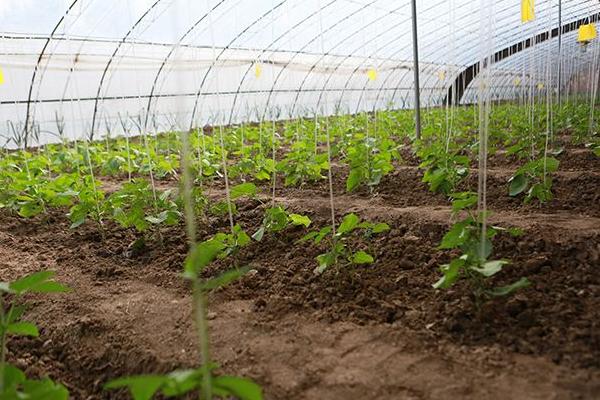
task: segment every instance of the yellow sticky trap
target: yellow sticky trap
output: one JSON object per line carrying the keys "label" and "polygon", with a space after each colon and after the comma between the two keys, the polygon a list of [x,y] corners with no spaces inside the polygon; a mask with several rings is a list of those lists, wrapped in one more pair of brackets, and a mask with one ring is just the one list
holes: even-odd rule
{"label": "yellow sticky trap", "polygon": [[377,71],[374,69],[372,68],[367,71],[367,75],[369,80],[374,81],[377,79]]}
{"label": "yellow sticky trap", "polygon": [[4,80],[5,82],[4,77],[3,70],[0,67],[0,85],[4,84]]}
{"label": "yellow sticky trap", "polygon": [[262,66],[259,64],[255,64],[255,70],[254,72],[257,79],[261,77],[262,73]]}
{"label": "yellow sticky trap", "polygon": [[521,79],[519,78],[515,78],[514,81],[514,85],[516,86],[520,86],[521,82]]}
{"label": "yellow sticky trap", "polygon": [[438,76],[439,80],[444,81],[446,77],[446,75],[445,70],[444,72],[443,70],[438,72]]}
{"label": "yellow sticky trap", "polygon": [[542,83],[538,83],[537,86],[538,90],[540,90],[544,88],[544,84]]}
{"label": "yellow sticky trap", "polygon": [[521,5],[521,19],[522,23],[526,23],[534,20],[535,18],[534,4],[534,0],[522,0]]}
{"label": "yellow sticky trap", "polygon": [[578,42],[588,42],[596,38],[597,34],[595,26],[595,24],[591,23],[589,24],[585,24],[580,26],[578,32]]}

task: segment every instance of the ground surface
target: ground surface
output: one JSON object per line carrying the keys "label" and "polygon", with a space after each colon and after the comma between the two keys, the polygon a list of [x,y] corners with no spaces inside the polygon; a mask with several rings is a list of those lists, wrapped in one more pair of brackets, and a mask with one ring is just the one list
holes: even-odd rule
{"label": "ground surface", "polygon": [[[562,166],[555,177],[555,200],[541,207],[508,197],[506,180],[517,165],[498,154],[491,159],[488,196],[494,224],[523,227],[525,235],[519,238],[501,236],[496,247],[496,256],[513,260],[498,281],[509,282],[526,275],[533,286],[506,300],[501,300],[476,313],[463,284],[443,293],[430,288],[438,277],[437,266],[450,256],[435,249],[449,224],[449,207],[445,198],[428,192],[412,159],[385,179],[375,193],[344,194],[344,171],[336,171],[335,204],[338,216],[353,211],[362,217],[389,223],[393,229],[370,245],[377,263],[350,271],[330,271],[319,278],[312,273],[319,247],[294,242],[305,232],[294,228],[245,248],[236,261],[254,268],[248,276],[211,296],[212,354],[225,372],[252,377],[263,386],[266,399],[600,399],[600,160],[584,149],[569,149],[559,157]],[[28,316],[42,327],[41,338],[12,340],[10,359],[33,375],[48,375],[68,385],[74,399],[127,398],[123,393],[102,392],[102,384],[112,378],[133,373],[162,372],[195,365],[199,357],[191,319],[190,291],[179,275],[187,247],[182,225],[163,230],[164,244],[153,243],[138,253],[128,247],[135,237],[133,233],[110,225],[104,243],[94,225],[71,231],[62,210],[29,220],[0,213],[0,280],[12,279],[43,268],[57,271],[58,279],[74,289],[70,294],[33,300]],[[308,214],[318,227],[327,224],[330,210],[325,182],[301,189],[279,189],[276,200],[292,211]],[[265,205],[256,199],[241,203],[238,221],[250,232],[260,225]],[[204,238],[228,227],[226,219],[212,219],[199,230]],[[230,266],[217,263],[207,273],[213,274]],[[215,187],[209,195],[217,197],[223,192]],[[476,170],[468,180],[476,183]],[[119,182],[106,182],[108,190]]]}

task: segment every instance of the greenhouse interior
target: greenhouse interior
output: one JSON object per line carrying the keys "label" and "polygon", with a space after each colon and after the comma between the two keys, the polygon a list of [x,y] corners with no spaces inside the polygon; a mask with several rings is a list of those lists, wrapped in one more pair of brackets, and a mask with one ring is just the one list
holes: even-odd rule
{"label": "greenhouse interior", "polygon": [[281,400],[296,399],[600,399],[600,74],[599,1],[584,0],[0,0],[0,400],[199,399]]}

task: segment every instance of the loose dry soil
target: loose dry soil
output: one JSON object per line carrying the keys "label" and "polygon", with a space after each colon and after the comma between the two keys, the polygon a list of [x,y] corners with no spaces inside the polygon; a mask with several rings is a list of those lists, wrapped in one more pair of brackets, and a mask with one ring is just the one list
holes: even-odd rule
{"label": "loose dry soil", "polygon": [[[562,171],[555,175],[555,199],[544,206],[522,205],[522,200],[507,197],[507,181],[516,164],[499,153],[490,160],[488,197],[494,224],[524,228],[524,237],[501,236],[496,243],[496,256],[513,260],[497,280],[502,284],[526,275],[533,285],[510,298],[499,300],[476,311],[464,284],[447,291],[434,291],[430,285],[439,277],[437,267],[452,255],[435,249],[449,224],[449,207],[445,197],[429,193],[413,160],[386,177],[375,193],[364,191],[349,195],[344,193],[344,170],[335,168],[335,205],[338,216],[352,211],[364,218],[388,222],[393,230],[369,243],[355,243],[376,255],[377,263],[348,270],[331,270],[320,276],[313,275],[314,257],[324,249],[294,242],[306,232],[293,228],[248,247],[234,260],[216,263],[206,272],[209,276],[230,267],[232,262],[253,267],[251,274],[210,296],[212,354],[223,372],[251,377],[262,385],[267,399],[600,399],[600,160],[584,149],[569,149],[559,157]],[[47,375],[66,384],[75,399],[127,399],[123,392],[102,392],[102,385],[109,379],[129,374],[162,372],[196,365],[199,356],[191,320],[190,289],[179,275],[187,249],[183,225],[162,230],[164,242],[152,241],[141,251],[130,251],[135,234],[109,224],[104,241],[92,224],[71,231],[63,210],[29,220],[0,212],[0,280],[8,280],[42,269],[56,270],[58,279],[73,288],[71,294],[32,298],[28,316],[42,328],[40,339],[12,339],[9,359],[35,377]],[[297,189],[279,188],[277,201],[289,210],[309,215],[317,227],[326,225],[330,214],[326,182]],[[259,227],[267,200],[243,200],[238,221],[250,232]],[[200,227],[202,238],[227,229],[227,219],[214,218]],[[210,196],[218,197],[223,191],[214,186]],[[466,184],[476,184],[476,170]],[[113,180],[105,185],[109,190],[119,184]],[[160,186],[175,186],[174,182],[162,182]]]}

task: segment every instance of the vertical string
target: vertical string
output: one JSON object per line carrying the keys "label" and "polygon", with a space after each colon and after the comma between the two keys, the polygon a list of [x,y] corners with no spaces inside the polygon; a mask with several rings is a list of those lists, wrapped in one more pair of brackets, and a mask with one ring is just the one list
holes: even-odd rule
{"label": "vertical string", "polygon": [[[217,121],[219,134],[219,138],[221,150],[221,158],[224,178],[226,199],[231,232],[234,233],[234,228],[233,211],[231,201],[230,189],[227,164],[227,154],[225,146],[223,121]],[[217,60],[214,27],[212,17],[212,13],[209,13],[208,17],[210,28],[211,44],[213,64],[218,69]],[[215,72],[214,77],[215,81],[216,103],[217,114],[221,109],[220,96],[219,74]],[[210,0],[207,0],[208,9],[210,10]]]}
{"label": "vertical string", "polygon": [[[331,215],[332,231],[334,237],[336,232],[335,216],[335,212],[333,192],[332,169],[331,165],[332,161],[331,152],[331,142],[328,117],[324,115],[325,125],[326,142],[328,161],[328,173],[329,195]],[[318,1],[319,13],[320,45],[322,54],[325,54],[323,23],[323,10],[321,0]],[[323,94],[323,115],[326,111],[327,103],[327,94],[326,90]],[[315,119],[317,114],[318,110],[315,110]],[[315,126],[315,136],[318,128]],[[325,62],[323,57],[323,62]]]}
{"label": "vertical string", "polygon": [[[277,179],[276,156],[276,120],[279,116],[274,113],[272,108],[271,116],[272,120],[272,133],[271,137],[272,145],[272,161],[273,165],[272,178],[272,207],[275,207],[276,189]],[[271,41],[273,44],[275,37],[275,14],[273,11],[271,14]],[[273,85],[275,81],[274,67],[275,63],[270,63],[269,65],[271,72],[271,84]],[[272,8],[275,8],[275,4],[272,0]]]}
{"label": "vertical string", "polygon": [[481,260],[486,259],[487,225],[487,163],[489,120],[490,104],[490,80],[493,58],[493,45],[492,41],[494,26],[494,0],[480,0],[480,37],[481,69],[479,85],[478,105],[479,109],[479,147],[478,170],[478,214],[480,219],[481,227],[480,249],[479,254]]}

